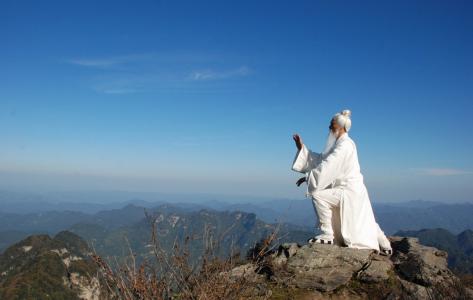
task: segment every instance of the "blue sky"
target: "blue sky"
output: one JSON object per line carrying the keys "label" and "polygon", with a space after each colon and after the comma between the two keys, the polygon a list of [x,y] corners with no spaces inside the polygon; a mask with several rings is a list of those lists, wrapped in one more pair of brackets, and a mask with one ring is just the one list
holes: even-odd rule
{"label": "blue sky", "polygon": [[296,151],[291,135],[298,131],[310,148],[320,151],[324,144],[331,116],[342,109],[351,109],[353,124],[350,134],[357,144],[361,167],[372,201],[402,201],[416,199],[444,201],[473,201],[473,137],[470,133],[473,104],[473,1],[401,1],[391,2],[282,1],[99,1],[0,1],[0,188],[32,190],[115,190],[226,194],[302,198],[304,189],[294,186],[298,176],[289,170]]}

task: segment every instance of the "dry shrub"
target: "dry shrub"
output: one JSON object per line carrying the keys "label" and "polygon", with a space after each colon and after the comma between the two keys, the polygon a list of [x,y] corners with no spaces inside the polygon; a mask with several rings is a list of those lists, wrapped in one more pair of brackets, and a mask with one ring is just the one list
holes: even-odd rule
{"label": "dry shrub", "polygon": [[[214,239],[209,229],[205,228],[203,237],[204,251],[198,264],[191,264],[188,245],[190,238],[186,236],[182,246],[175,240],[172,253],[167,253],[162,247],[158,238],[155,217],[145,214],[151,226],[152,261],[144,259],[138,266],[136,262],[136,256],[129,245],[130,254],[125,263],[120,265],[116,262],[117,267],[113,268],[99,256],[95,254],[92,256],[99,268],[100,273],[105,282],[112,299],[156,299],[160,300],[177,299],[240,299],[247,293],[250,286],[245,276],[237,277],[231,276],[231,270],[241,262],[239,252],[224,259],[220,258],[216,255],[219,241]],[[253,252],[251,259],[255,263],[260,264],[269,251],[269,248],[276,235],[276,231],[258,245],[258,250]]]}

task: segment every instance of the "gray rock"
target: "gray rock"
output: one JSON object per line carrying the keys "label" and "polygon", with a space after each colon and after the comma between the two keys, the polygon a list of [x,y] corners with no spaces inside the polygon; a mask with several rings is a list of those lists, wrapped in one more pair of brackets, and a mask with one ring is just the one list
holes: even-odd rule
{"label": "gray rock", "polygon": [[452,299],[465,299],[466,291],[459,279],[448,269],[447,260],[447,253],[432,247],[425,246],[420,244],[417,238],[413,238],[391,237],[391,243],[394,250],[394,254],[392,258],[395,269],[400,278],[403,285],[407,292],[411,292],[415,295],[416,299],[445,299],[446,297]]}
{"label": "gray rock", "polygon": [[403,293],[403,298],[406,299],[420,300],[421,299],[431,299],[429,296],[429,292],[427,288],[423,286],[413,283],[402,279],[400,280]]}
{"label": "gray rock", "polygon": [[300,248],[294,253],[292,257],[288,257],[285,267],[286,271],[293,275],[288,283],[299,288],[305,288],[314,289],[325,292],[334,290],[350,281],[354,273],[362,269],[369,261],[371,250],[361,250],[330,245],[313,244],[315,245],[305,245]]}
{"label": "gray rock", "polygon": [[228,274],[229,275],[231,279],[236,279],[241,277],[245,277],[248,280],[252,282],[261,282],[264,280],[264,276],[261,275],[256,272],[257,268],[254,264],[250,263],[246,263],[248,264],[241,265],[232,269]]}
{"label": "gray rock", "polygon": [[473,299],[473,289],[467,288],[465,290],[466,298],[469,299]]}
{"label": "gray rock", "polygon": [[301,246],[300,246],[296,243],[286,243],[282,245],[284,246],[283,247],[287,253],[287,257],[289,257],[289,258],[295,255]]}
{"label": "gray rock", "polygon": [[378,283],[389,279],[389,271],[393,270],[393,264],[391,260],[387,257],[383,257],[376,254],[371,260],[367,268],[361,272],[358,277],[361,281],[371,283]]}
{"label": "gray rock", "polygon": [[392,238],[392,245],[395,250],[395,254],[393,258],[394,263],[403,277],[409,281],[426,286],[432,286],[443,281],[452,276],[452,272],[448,269],[447,262],[447,253],[432,247],[428,247],[420,244],[419,243],[417,238]]}
{"label": "gray rock", "polygon": [[287,263],[287,259],[295,255],[299,249],[301,247],[296,243],[285,243],[281,245],[280,245],[277,251],[272,256],[272,264],[279,267]]}

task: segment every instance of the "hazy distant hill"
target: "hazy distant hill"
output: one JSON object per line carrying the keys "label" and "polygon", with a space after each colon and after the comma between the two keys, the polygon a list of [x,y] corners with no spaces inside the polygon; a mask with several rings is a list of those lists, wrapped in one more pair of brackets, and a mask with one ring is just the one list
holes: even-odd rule
{"label": "hazy distant hill", "polygon": [[374,205],[375,214],[379,224],[389,235],[399,230],[418,230],[428,228],[443,228],[456,234],[468,229],[473,229],[473,204],[469,203],[461,204],[432,204],[424,206],[392,205]]}
{"label": "hazy distant hill", "polygon": [[[392,234],[400,230],[418,230],[426,228],[444,228],[454,233],[459,233],[467,229],[473,229],[473,203],[446,204],[442,203],[426,201],[408,201],[410,202],[392,203],[373,203],[373,208],[375,215],[377,221],[386,234]],[[243,211],[254,212],[258,217],[267,222],[273,222],[277,220],[302,226],[313,227],[316,223],[316,217],[312,203],[308,198],[303,200],[274,201],[248,205],[242,204],[238,204],[238,208]],[[232,205],[225,206],[220,205],[220,209],[232,208]]]}
{"label": "hazy distant hill", "polygon": [[23,214],[0,213],[0,227],[2,231],[21,231],[29,233],[34,232],[49,233],[53,234],[62,230],[78,222],[80,222],[91,217],[91,216],[80,212],[70,211],[49,211],[51,212]]}
{"label": "hazy distant hill", "polygon": [[0,253],[9,246],[16,242],[21,240],[31,234],[22,231],[12,230],[8,230],[6,231],[0,231]]}
{"label": "hazy distant hill", "polygon": [[114,209],[102,211],[94,214],[90,214],[74,211],[51,211],[45,212],[24,214],[0,213],[0,225],[1,231],[20,231],[28,233],[45,233],[54,234],[71,226],[77,223],[85,223],[98,224],[106,228],[112,228],[127,225],[138,221],[144,218],[145,208],[132,205],[128,205],[119,209]]}
{"label": "hazy distant hill", "polygon": [[143,207],[138,207],[131,204],[120,209],[115,209],[99,212],[95,214],[86,214],[81,212],[69,211],[54,211],[38,213],[23,214],[0,213],[0,253],[9,245],[20,240],[26,236],[32,234],[49,234],[53,235],[60,231],[64,230],[78,223],[96,224],[108,229],[129,225],[142,220],[145,216]]}
{"label": "hazy distant hill", "polygon": [[425,229],[417,231],[399,231],[394,235],[401,236],[417,237],[422,244],[435,247],[448,252],[448,264],[451,269],[459,273],[465,273],[473,274],[473,230],[466,230],[457,235],[453,234],[447,230],[439,228],[434,229]]}
{"label": "hazy distant hill", "polygon": [[[107,211],[115,210],[112,216],[119,212],[123,207],[130,204],[136,206],[151,209],[167,203],[186,211],[198,211],[202,209],[224,211],[242,211],[256,214],[258,218],[268,223],[280,222],[313,228],[316,223],[316,218],[311,199],[273,199],[258,197],[246,197],[203,194],[189,195],[154,193],[142,193],[118,191],[65,192],[47,193],[40,194],[0,191],[0,231],[12,230],[29,232],[33,230],[53,233],[84,220],[89,216],[93,219],[100,216],[94,214],[103,214],[104,226],[108,226]],[[473,229],[473,203],[464,203],[450,204],[418,200],[398,203],[386,203],[372,202],[377,221],[387,234],[392,234],[399,230],[419,230],[425,228],[444,228],[454,233],[459,233],[466,229]]]}
{"label": "hazy distant hill", "polygon": [[[31,193],[27,192],[17,192],[0,190],[0,212],[6,213],[21,214],[38,213],[52,211],[74,211],[92,214],[105,210],[118,209],[128,204],[134,204],[145,207],[158,205],[164,203],[167,198],[163,196],[158,198],[159,194],[140,193],[120,191],[116,192],[98,191],[90,192],[84,191]],[[142,199],[151,199],[146,201]]]}
{"label": "hazy distant hill", "polygon": [[[256,214],[256,218],[266,223],[276,223],[293,224],[299,226],[306,232],[312,232],[317,220],[310,199],[302,200],[278,200],[256,203],[228,203],[224,201],[209,201],[200,203],[179,203],[155,205],[151,202],[136,200],[131,201],[145,206],[133,204],[124,205],[119,208],[106,209],[92,214],[79,211],[62,210],[23,214],[0,212],[0,252],[8,246],[29,234],[36,234],[40,233],[53,234],[79,224],[86,226],[94,226],[100,228],[108,233],[122,227],[130,226],[137,223],[143,219],[145,208],[149,211],[158,210],[162,212],[196,213],[203,209],[214,212],[239,211]],[[377,221],[386,234],[390,235],[400,230],[418,230],[426,228],[444,228],[456,234],[468,229],[473,229],[473,204],[446,204],[423,201],[413,201],[401,203],[374,203],[373,207]]]}

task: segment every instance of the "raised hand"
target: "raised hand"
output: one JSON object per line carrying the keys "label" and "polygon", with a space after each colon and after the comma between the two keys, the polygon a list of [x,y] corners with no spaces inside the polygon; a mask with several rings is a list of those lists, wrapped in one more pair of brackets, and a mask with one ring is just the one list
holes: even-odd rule
{"label": "raised hand", "polygon": [[300,150],[302,149],[303,143],[301,138],[298,134],[294,134],[293,137],[294,140],[296,145],[297,149]]}

